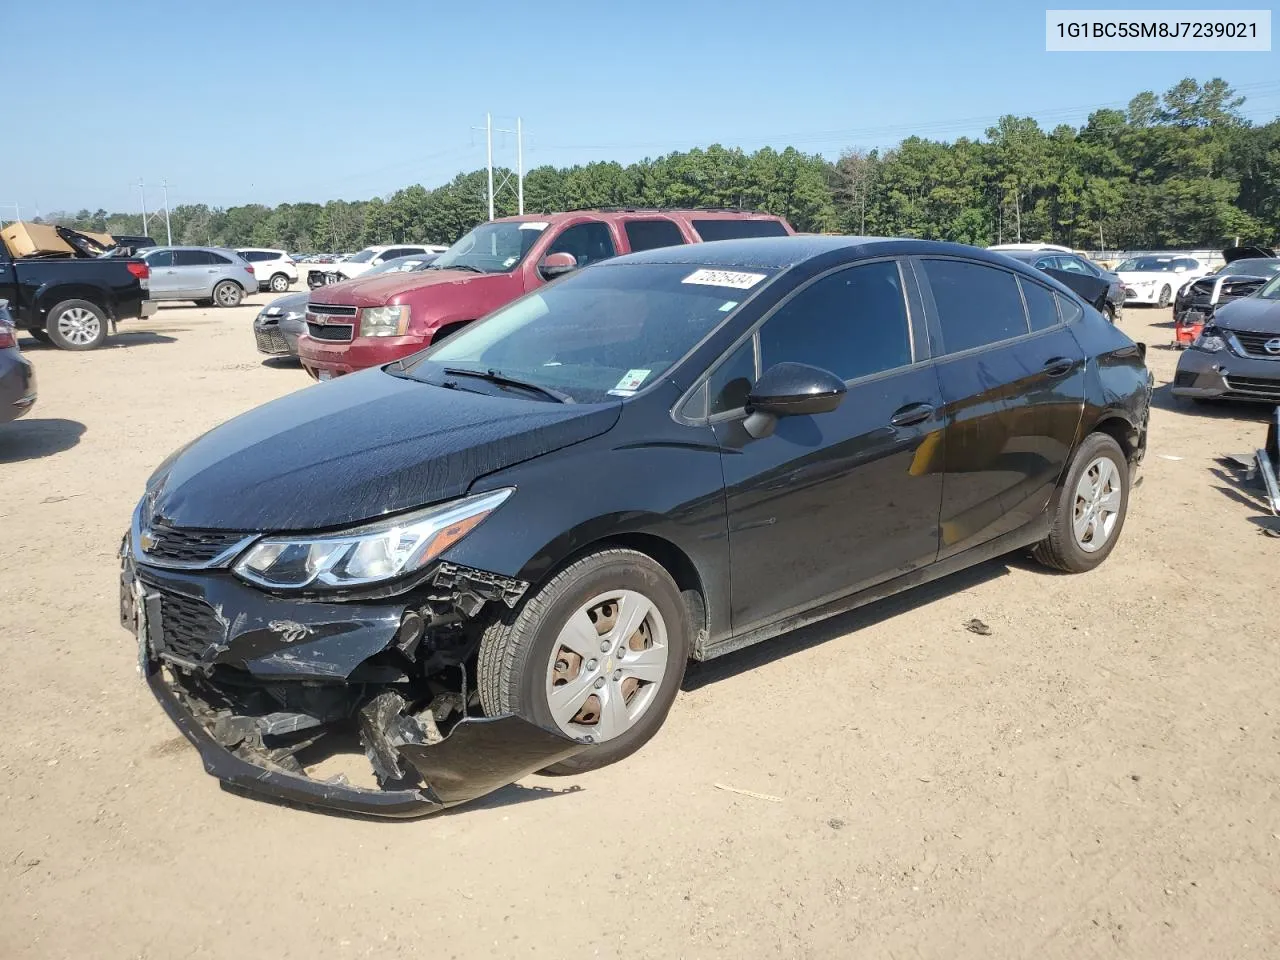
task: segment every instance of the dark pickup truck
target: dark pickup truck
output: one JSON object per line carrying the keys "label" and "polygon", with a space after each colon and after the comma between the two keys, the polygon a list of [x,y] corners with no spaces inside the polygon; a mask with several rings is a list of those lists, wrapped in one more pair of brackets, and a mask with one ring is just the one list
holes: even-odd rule
{"label": "dark pickup truck", "polygon": [[88,238],[59,227],[59,233],[80,253],[13,258],[0,240],[0,301],[8,299],[16,328],[27,331],[38,340],[72,351],[94,350],[105,342],[109,328],[123,320],[151,316],[158,305],[148,299],[150,270],[143,261],[115,256],[95,257]]}

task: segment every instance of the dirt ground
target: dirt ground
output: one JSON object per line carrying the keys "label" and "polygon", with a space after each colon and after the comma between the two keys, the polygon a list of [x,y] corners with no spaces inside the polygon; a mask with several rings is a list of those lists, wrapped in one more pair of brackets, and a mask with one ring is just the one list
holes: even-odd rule
{"label": "dirt ground", "polygon": [[[300,369],[261,360],[249,327],[266,294],[234,311],[169,306],[90,355],[22,344],[39,370],[40,399],[28,419],[0,428],[0,704],[0,955],[6,958],[574,957],[1209,958],[1280,955],[1280,717],[1275,588],[1280,541],[1263,535],[1265,508],[1240,490],[1217,458],[1262,444],[1265,410],[1191,408],[1168,397],[1175,362],[1168,311],[1130,310],[1121,327],[1148,344],[1158,385],[1149,458],[1118,549],[1095,573],[1055,576],[1015,556],[692,670],[660,735],[630,761],[576,779],[531,778],[468,807],[413,823],[373,822],[299,811],[222,792],[137,678],[134,640],[117,624],[117,546],[147,474],[171,449],[236,413],[309,384]],[[963,626],[976,616],[992,630],[979,636]]]}

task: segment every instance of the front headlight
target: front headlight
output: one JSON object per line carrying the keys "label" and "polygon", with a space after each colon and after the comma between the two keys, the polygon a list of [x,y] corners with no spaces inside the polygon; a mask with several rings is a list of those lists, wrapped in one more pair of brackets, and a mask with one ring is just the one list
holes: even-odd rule
{"label": "front headlight", "polygon": [[1192,344],[1192,348],[1208,352],[1219,352],[1225,349],[1225,340],[1218,329],[1207,325]]}
{"label": "front headlight", "polygon": [[298,321],[304,319],[305,315],[303,312],[295,311],[290,311],[285,313],[283,319],[287,321]]}
{"label": "front headlight", "polygon": [[410,310],[408,306],[398,305],[394,306],[368,308],[362,309],[360,335],[367,337],[403,336],[408,328]]}
{"label": "front headlight", "polygon": [[356,587],[391,580],[420,569],[463,538],[509,497],[515,488],[504,488],[366,524],[336,533],[311,536],[289,535],[267,537],[254,544],[234,566],[234,572],[245,580],[271,589],[338,589]]}

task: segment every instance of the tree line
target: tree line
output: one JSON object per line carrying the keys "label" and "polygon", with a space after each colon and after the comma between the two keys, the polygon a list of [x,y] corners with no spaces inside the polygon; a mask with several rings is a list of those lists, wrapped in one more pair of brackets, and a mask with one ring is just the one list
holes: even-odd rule
{"label": "tree line", "polygon": [[[835,162],[790,148],[747,151],[715,145],[632,163],[598,162],[563,168],[542,165],[525,174],[525,210],[532,213],[613,206],[746,208],[785,216],[798,231],[910,236],[978,244],[1032,240],[1101,249],[1219,246],[1236,240],[1272,244],[1280,231],[1280,118],[1263,125],[1252,124],[1240,114],[1244,101],[1224,80],[1185,80],[1161,94],[1140,92],[1124,110],[1098,109],[1078,128],[1063,124],[1046,131],[1031,117],[1004,116],[980,138],[943,141],[911,136],[887,151],[846,150]],[[487,217],[487,175],[483,169],[461,174],[433,190],[416,184],[371,200],[218,207],[182,204],[170,212],[174,242],[183,244],[280,247],[294,252],[343,251],[388,242],[450,243]],[[140,215],[86,210],[43,218],[75,227],[121,234],[142,233]],[[498,216],[515,214],[516,197],[508,189],[495,198]],[[149,235],[164,241],[163,214],[151,217]],[[495,168],[499,183],[513,172]]]}

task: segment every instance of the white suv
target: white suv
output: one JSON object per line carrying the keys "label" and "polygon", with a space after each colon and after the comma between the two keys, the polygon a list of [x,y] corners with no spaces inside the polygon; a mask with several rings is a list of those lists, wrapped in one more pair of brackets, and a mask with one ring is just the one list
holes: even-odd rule
{"label": "white suv", "polygon": [[386,246],[368,246],[346,260],[329,265],[329,271],[339,274],[345,279],[351,279],[388,260],[404,256],[442,253],[448,248],[444,246],[425,244],[401,244]]}
{"label": "white suv", "polygon": [[286,292],[293,283],[297,282],[299,275],[295,264],[286,251],[273,249],[257,248],[242,248],[236,252],[252,265],[260,290],[269,290],[276,293]]}

